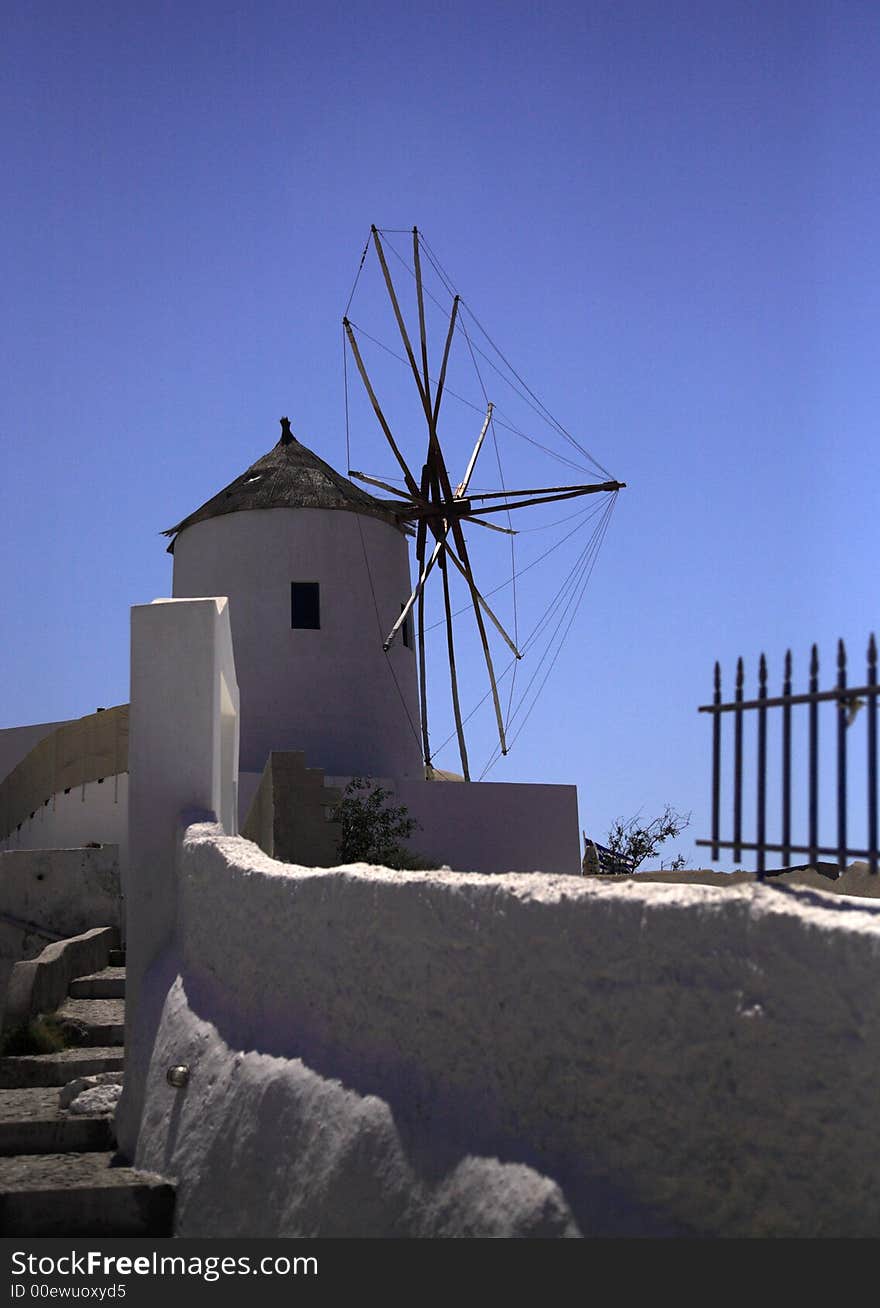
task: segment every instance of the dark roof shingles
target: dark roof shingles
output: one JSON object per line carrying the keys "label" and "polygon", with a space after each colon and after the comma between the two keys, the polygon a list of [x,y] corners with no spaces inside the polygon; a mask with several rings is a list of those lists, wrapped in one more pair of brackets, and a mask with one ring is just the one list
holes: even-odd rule
{"label": "dark roof shingles", "polygon": [[[277,444],[236,479],[176,525],[161,534],[172,537],[195,523],[236,511],[285,507],[347,510],[378,518],[404,529],[399,517],[394,513],[392,503],[379,500],[353,484],[293,437],[282,422],[283,435]],[[173,539],[168,552],[173,552]]]}

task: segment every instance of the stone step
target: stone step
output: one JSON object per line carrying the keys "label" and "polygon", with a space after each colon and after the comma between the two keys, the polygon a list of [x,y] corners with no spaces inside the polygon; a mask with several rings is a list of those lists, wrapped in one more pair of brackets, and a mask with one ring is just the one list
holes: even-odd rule
{"label": "stone step", "polygon": [[30,1087],[62,1086],[77,1077],[90,1076],[102,1072],[123,1070],[124,1057],[121,1046],[116,1045],[109,1047],[79,1047],[66,1049],[53,1054],[8,1056],[0,1058],[0,1089],[12,1089]]}
{"label": "stone step", "polygon": [[125,998],[125,979],[126,973],[124,967],[106,967],[102,971],[73,979],[69,985],[68,992],[71,998],[85,999]]}
{"label": "stone step", "polygon": [[116,1143],[112,1115],[92,1116],[72,1114],[59,1108],[59,1091],[57,1087],[46,1088],[32,1087],[0,1090],[0,1156],[48,1153],[106,1151],[113,1149]]}
{"label": "stone step", "polygon": [[69,998],[60,1006],[55,1016],[61,1019],[73,1020],[85,1028],[86,1037],[83,1043],[87,1046],[106,1046],[123,1044],[125,1029],[125,999],[115,998]]}
{"label": "stone step", "polygon": [[51,1237],[171,1237],[175,1188],[162,1178],[122,1165],[119,1156],[108,1152],[70,1153],[0,1157],[0,1228],[4,1236]]}
{"label": "stone step", "polygon": [[124,949],[110,949],[108,957],[108,964],[112,967],[125,967],[126,961],[126,955]]}

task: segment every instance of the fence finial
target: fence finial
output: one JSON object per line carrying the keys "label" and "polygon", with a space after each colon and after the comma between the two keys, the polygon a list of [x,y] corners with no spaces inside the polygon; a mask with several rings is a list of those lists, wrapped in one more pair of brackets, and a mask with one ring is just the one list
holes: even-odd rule
{"label": "fence finial", "polygon": [[[736,661],[736,693],[723,704],[720,699],[720,663],[715,662],[715,701],[699,708],[713,714],[712,771],[712,832],[710,840],[697,840],[698,845],[711,846],[713,861],[721,849],[731,849],[734,863],[740,863],[744,849],[756,850],[758,877],[764,873],[765,852],[780,850],[784,867],[790,867],[792,853],[808,854],[810,867],[818,867],[819,855],[835,854],[839,871],[845,869],[848,858],[867,858],[871,875],[880,875],[880,849],[877,842],[880,829],[880,791],[878,787],[878,682],[876,633],[870,633],[867,652],[868,665],[866,685],[848,685],[846,645],[842,637],[838,640],[836,652],[837,674],[834,689],[819,690],[819,651],[816,642],[811,647],[809,693],[792,694],[792,649],[785,650],[784,665],[785,680],[781,697],[767,697],[767,654],[760,653],[758,694],[746,700],[743,689],[745,673],[743,657]],[[847,730],[861,708],[867,709],[867,849],[850,848],[847,798],[848,764]],[[819,844],[819,710],[823,704],[836,709],[837,797],[837,833],[833,846]],[[792,709],[796,704],[808,707],[807,760],[807,844],[792,844],[791,822],[792,744]],[[782,709],[781,777],[782,781],[782,844],[767,843],[766,819],[767,711],[777,707]],[[743,767],[743,720],[747,712],[757,710],[757,830],[755,842],[743,838],[742,817]],[[721,731],[722,713],[733,713],[733,839],[721,840],[720,812],[721,806]]]}

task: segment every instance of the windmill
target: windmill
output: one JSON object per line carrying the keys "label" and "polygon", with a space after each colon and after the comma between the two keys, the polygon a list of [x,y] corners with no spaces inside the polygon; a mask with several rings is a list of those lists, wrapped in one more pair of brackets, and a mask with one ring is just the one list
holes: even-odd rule
{"label": "windmill", "polygon": [[427,446],[419,477],[415,476],[388,421],[366,367],[354,326],[346,314],[343,318],[344,335],[382,432],[402,474],[405,490],[351,468],[348,475],[392,494],[397,502],[390,505],[400,522],[414,529],[417,577],[413,591],[383,643],[387,653],[415,607],[422,745],[427,776],[433,773],[428,728],[425,623],[425,586],[434,569],[441,577],[452,704],[464,780],[471,780],[458,683],[449,576],[449,565],[461,574],[468,591],[488,677],[501,754],[507,755],[508,743],[486,623],[491,622],[517,661],[523,655],[477,586],[464,529],[465,524],[513,535],[513,529],[488,520],[491,516],[525,508],[602,493],[617,493],[626,484],[615,480],[591,484],[545,486],[516,490],[470,491],[473,475],[492,420],[494,405],[487,401],[486,414],[460,481],[453,485],[437,431],[451,349],[458,324],[461,296],[454,294],[438,375],[433,383],[429,365],[421,255],[423,238],[415,226],[412,230],[412,254],[418,316],[418,360],[388,265],[381,232],[374,224],[361,261],[361,269],[372,242],[425,421]]}

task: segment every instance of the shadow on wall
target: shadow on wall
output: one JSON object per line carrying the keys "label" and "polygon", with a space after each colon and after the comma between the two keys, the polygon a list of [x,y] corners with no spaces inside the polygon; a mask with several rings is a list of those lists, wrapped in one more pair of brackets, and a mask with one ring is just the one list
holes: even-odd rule
{"label": "shadow on wall", "polygon": [[[872,1087],[880,1070],[880,1010],[873,981],[880,919],[834,897],[767,887],[609,886],[565,878],[296,870],[272,863],[247,843],[202,826],[190,830],[180,865],[182,947],[180,996],[163,1016],[158,1045],[161,1060],[194,1059],[188,1112],[202,1152],[195,1157],[183,1128],[168,1158],[186,1188],[204,1192],[199,1160],[235,1132],[258,1141],[275,1111],[273,1095],[300,1094],[265,1087],[299,1061],[327,1087],[336,1080],[361,1103],[375,1095],[390,1115],[396,1148],[423,1194],[435,1194],[466,1157],[501,1160],[556,1185],[584,1235],[828,1235],[876,1230],[880,1209],[875,1183],[880,1147],[871,1143]],[[260,1182],[296,1224],[301,1214],[288,1193],[299,1140],[321,1130],[288,1108],[275,1180]],[[154,1166],[163,1154],[167,1089],[151,1081],[138,1164]],[[203,1067],[198,1043],[178,1022],[184,1001],[193,1023],[210,1022],[222,1043]],[[330,1132],[330,1098],[309,1101]],[[367,1144],[351,1126],[352,1160]],[[849,1107],[845,1120],[833,1109],[843,1095]],[[863,1035],[855,1053],[851,1033],[854,1021]],[[805,1133],[812,1140],[808,1166],[802,1157]],[[325,1167],[342,1166],[332,1150]]]}
{"label": "shadow on wall", "polygon": [[[131,883],[125,1090],[116,1119],[120,1146],[138,1164],[179,1178],[178,1235],[450,1234],[442,1214],[467,1203],[464,1234],[573,1233],[569,1213],[583,1235],[684,1234],[751,1236],[874,1235],[880,1224],[880,1142],[874,1129],[880,1062],[880,995],[876,983],[880,917],[863,901],[769,885],[606,884],[580,877],[308,869],[280,864],[203,818],[178,828],[185,809],[214,813],[234,831],[234,731],[223,736],[223,680],[236,704],[226,601],[197,599],[135,609],[132,646]],[[185,1090],[168,1086],[166,1068],[186,1061],[191,1070]],[[338,1211],[356,1227],[338,1232]]]}
{"label": "shadow on wall", "polygon": [[[226,1043],[214,1022],[198,1011],[180,976],[167,990],[167,975],[156,987],[166,998],[147,1086],[149,1128],[143,1132],[137,1164],[178,1178],[175,1234],[179,1237],[268,1237],[303,1236],[372,1238],[507,1237],[552,1238],[579,1236],[579,1231],[559,1186],[531,1168],[463,1151],[446,1166],[407,1145],[389,1103],[313,1071],[304,1060],[238,1051]],[[190,1081],[170,1102],[162,1071],[170,1060],[181,1060],[190,1068]],[[155,1110],[164,1102],[162,1121]]]}

